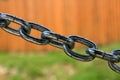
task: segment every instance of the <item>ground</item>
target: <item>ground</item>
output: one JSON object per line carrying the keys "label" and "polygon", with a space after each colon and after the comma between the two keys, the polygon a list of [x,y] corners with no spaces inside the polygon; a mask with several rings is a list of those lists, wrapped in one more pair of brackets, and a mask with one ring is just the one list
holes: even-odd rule
{"label": "ground", "polygon": [[[92,61],[88,62],[83,62],[75,60],[71,58],[66,55],[65,54],[62,50],[58,50],[60,51],[52,51],[42,54],[44,53],[33,53],[35,52],[24,54],[26,53],[16,53],[4,52],[0,52],[0,80],[120,80],[120,74],[116,73],[110,69],[106,61],[99,59],[98,58]],[[119,41],[118,43],[115,43],[107,45],[100,46],[100,49],[104,51],[109,52],[114,49],[119,49],[120,45]],[[84,47],[82,50],[81,48],[76,50],[78,52],[82,52],[84,51]]]}

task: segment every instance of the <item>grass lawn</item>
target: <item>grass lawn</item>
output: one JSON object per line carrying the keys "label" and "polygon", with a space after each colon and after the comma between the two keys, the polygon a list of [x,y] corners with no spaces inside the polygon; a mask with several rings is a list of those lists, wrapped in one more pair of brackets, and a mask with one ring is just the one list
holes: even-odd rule
{"label": "grass lawn", "polygon": [[[102,60],[98,59],[96,59],[90,62],[83,62],[75,60],[71,58],[64,54],[65,53],[61,50],[62,51],[52,51],[44,54],[36,53],[31,54],[29,53],[23,54],[17,53],[15,54],[7,52],[0,52],[0,80],[120,80],[120,74],[116,73],[109,68],[107,64],[107,61]],[[103,45],[105,46],[101,46],[98,48],[107,52],[109,52],[114,49],[119,49],[120,47],[120,43],[113,43],[115,44]],[[85,50],[77,49],[78,52],[82,52]]]}

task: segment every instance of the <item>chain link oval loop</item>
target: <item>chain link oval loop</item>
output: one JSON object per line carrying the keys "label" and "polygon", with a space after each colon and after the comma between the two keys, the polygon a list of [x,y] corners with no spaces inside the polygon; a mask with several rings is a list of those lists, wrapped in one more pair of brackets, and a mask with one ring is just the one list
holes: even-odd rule
{"label": "chain link oval loop", "polygon": [[42,34],[42,38],[45,38],[49,40],[51,45],[55,46],[56,47],[64,49],[63,48],[64,43],[65,44],[69,46],[70,49],[73,49],[74,48],[74,44],[73,40],[64,36],[54,33],[50,31],[44,31]]}
{"label": "chain link oval loop", "polygon": [[[120,61],[120,50],[115,50],[110,54],[108,54],[102,51],[98,50],[95,44],[89,40],[86,39],[81,37],[76,36],[72,36],[66,37],[59,34],[54,33],[52,32],[47,28],[41,25],[35,23],[24,21],[24,20],[14,16],[7,14],[0,13],[0,28],[4,29],[6,31],[15,35],[19,35],[20,36],[26,40],[27,40],[34,43],[39,44],[50,44],[60,48],[64,49],[64,52],[69,56],[75,59],[83,61],[90,61],[94,59],[96,57],[103,59],[108,61],[108,64],[110,68],[116,72],[120,73],[120,66],[116,63],[119,63]],[[79,54],[79,53],[73,51],[72,49],[74,48],[75,44],[75,42],[80,43],[87,46],[86,52],[88,55]],[[30,35],[31,29],[34,29],[40,31],[42,33],[41,38],[37,38],[33,36]],[[19,25],[19,29],[18,30],[9,26],[11,22],[15,23]]]}
{"label": "chain link oval loop", "polygon": [[4,19],[0,19],[0,27],[7,32],[8,32],[15,35],[19,35],[19,34],[18,30],[12,29],[14,28],[9,27],[10,21]]}
{"label": "chain link oval loop", "polygon": [[116,56],[112,54],[108,54],[105,52],[101,51],[97,49],[92,48],[88,48],[86,51],[87,53],[95,56],[98,58],[102,58],[101,59],[109,61],[109,60],[113,62],[119,62],[119,57]]}
{"label": "chain link oval loop", "polygon": [[17,30],[9,26],[8,25],[12,22],[13,22],[20,25],[21,27],[22,25],[27,32],[28,30],[27,34],[28,33],[30,32],[30,28],[31,28],[28,22],[24,21],[23,19],[17,18],[17,17],[6,14],[0,13],[0,19],[3,19],[9,22],[9,24],[3,27],[4,30],[12,34],[17,35],[19,36],[20,34],[19,35],[19,30]]}
{"label": "chain link oval loop", "polygon": [[8,26],[10,22],[4,19],[0,19],[0,27],[2,28]]}
{"label": "chain link oval loop", "polygon": [[[82,61],[90,61],[94,59],[95,57],[95,56],[88,54],[89,55],[84,55],[77,53],[73,51],[66,45],[64,45],[64,50],[67,55],[75,59]],[[68,38],[70,38],[75,42],[77,42],[85,45],[91,48],[95,48],[96,49],[97,48],[95,44],[92,42],[84,38],[76,36],[71,36]]]}
{"label": "chain link oval loop", "polygon": [[[26,40],[32,42],[36,44],[42,45],[43,44],[48,44],[49,42],[50,41],[46,39],[42,39],[41,37],[41,39],[33,37],[32,35],[31,37],[29,32],[28,34],[22,25],[19,30],[20,35]],[[29,22],[29,23],[31,27],[31,29],[33,29],[37,30],[41,32],[47,31],[51,31],[50,30],[40,25],[33,23]]]}
{"label": "chain link oval loop", "polygon": [[[114,71],[118,73],[120,73],[120,65],[119,67],[116,63],[115,65],[116,62],[114,62],[110,60],[108,62],[109,67]],[[113,55],[117,57],[119,57],[119,59],[117,63],[119,62],[120,62],[120,50],[115,50],[112,52],[112,56]]]}

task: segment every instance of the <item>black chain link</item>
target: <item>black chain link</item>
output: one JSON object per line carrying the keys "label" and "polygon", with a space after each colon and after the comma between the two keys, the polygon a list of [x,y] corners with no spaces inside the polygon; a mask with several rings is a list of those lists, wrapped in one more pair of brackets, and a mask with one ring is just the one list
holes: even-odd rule
{"label": "black chain link", "polygon": [[[96,45],[94,43],[87,39],[80,37],[76,36],[72,36],[66,37],[59,34],[54,33],[47,28],[41,25],[35,23],[24,21],[24,20],[14,16],[8,14],[0,13],[0,27],[6,31],[10,33],[21,37],[26,40],[34,43],[40,45],[50,44],[59,48],[63,49],[65,53],[69,56],[73,58],[81,61],[85,61],[87,62],[92,60],[96,58],[95,57],[105,60],[109,61],[108,62],[108,66],[109,64],[110,68],[116,72],[120,73],[120,67],[115,63],[119,63],[120,61],[120,50],[115,50],[110,53],[109,54],[102,51],[98,50]],[[85,55],[72,51],[72,48],[73,50],[75,46],[75,42],[85,45],[88,47],[85,51],[86,51],[87,55]],[[30,35],[31,31],[31,29],[33,29],[37,30],[43,34],[39,35],[41,36],[41,39]],[[10,24],[11,23],[15,23],[19,25],[19,29],[18,30],[13,28],[9,26]]]}

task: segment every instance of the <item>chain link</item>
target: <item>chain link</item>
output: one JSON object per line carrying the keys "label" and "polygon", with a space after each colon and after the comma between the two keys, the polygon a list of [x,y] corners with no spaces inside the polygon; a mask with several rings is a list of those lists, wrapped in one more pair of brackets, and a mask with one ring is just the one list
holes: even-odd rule
{"label": "chain link", "polygon": [[[24,20],[14,16],[8,14],[0,13],[0,28],[1,28],[6,31],[14,35],[20,36],[21,37],[26,40],[34,43],[40,45],[50,44],[56,47],[63,49],[66,54],[72,58],[82,61],[86,61],[87,62],[95,59],[96,57],[104,60],[108,61],[108,64],[110,68],[116,72],[120,73],[120,66],[119,66],[115,63],[119,63],[120,61],[120,50],[115,50],[110,53],[109,54],[102,51],[98,50],[96,44],[95,44],[91,41],[82,37],[76,36],[70,36],[66,37],[59,34],[54,33],[47,28],[41,25],[35,23],[24,21]],[[72,48],[73,50],[75,46],[75,42],[82,44],[88,47],[85,51],[86,51],[86,55],[85,55],[72,51]],[[40,33],[41,31],[41,38],[37,38],[33,36],[30,35],[31,31],[31,29],[34,29],[39,31]],[[12,23],[14,23],[19,25],[18,29],[15,29],[9,26]]]}

